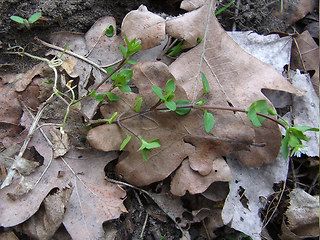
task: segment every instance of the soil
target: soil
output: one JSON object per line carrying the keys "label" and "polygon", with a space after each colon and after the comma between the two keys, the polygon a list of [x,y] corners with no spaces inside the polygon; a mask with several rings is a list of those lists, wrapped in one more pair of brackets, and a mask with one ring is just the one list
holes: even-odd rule
{"label": "soil", "polygon": [[[18,56],[3,54],[9,46],[19,45],[25,47],[26,51],[42,57],[48,49],[34,41],[35,36],[47,41],[48,34],[60,31],[86,32],[96,20],[103,16],[110,15],[116,18],[118,30],[122,20],[129,11],[136,9],[142,4],[146,5],[150,11],[175,16],[185,12],[179,8],[181,0],[71,0],[67,1],[55,0],[30,0],[9,0],[0,2],[0,74],[7,72],[24,72],[39,62]],[[125,203],[129,213],[114,221],[105,225],[104,228],[109,228],[111,224],[119,230],[116,239],[138,239],[147,213],[150,215],[144,233],[145,239],[160,239],[165,235],[165,239],[178,239],[182,236],[180,230],[176,229],[174,222],[167,217],[151,200],[132,189],[126,189],[129,193]],[[280,7],[279,1],[265,0],[256,1],[252,0],[241,0],[217,16],[219,21],[226,30],[236,29],[242,31],[250,30],[265,34],[275,30],[285,32],[288,26],[283,21],[278,19],[271,14],[275,9]],[[36,12],[41,12],[47,21],[37,21],[30,30],[12,21],[9,17],[13,15],[27,18]],[[227,235],[232,237],[238,233],[224,227],[217,232],[221,236],[216,239],[227,239]],[[309,25],[311,19],[306,18],[297,23],[296,27],[300,32]],[[194,225],[190,231],[193,239],[206,239],[199,235],[199,226]],[[68,233],[62,227],[53,239],[60,239]],[[224,0],[217,3],[218,9],[230,1]],[[312,15],[317,19],[318,7]],[[20,239],[29,239],[25,236],[20,236]],[[318,0],[315,6],[319,6]],[[319,28],[317,24],[314,28]]]}

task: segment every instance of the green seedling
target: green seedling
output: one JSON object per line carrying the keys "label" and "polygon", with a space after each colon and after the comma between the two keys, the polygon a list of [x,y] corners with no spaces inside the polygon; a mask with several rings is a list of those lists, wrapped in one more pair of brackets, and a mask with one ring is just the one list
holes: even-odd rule
{"label": "green seedling", "polygon": [[141,147],[136,151],[141,151],[142,149],[142,156],[145,161],[148,161],[148,159],[147,155],[152,149],[160,147],[159,141],[161,140],[159,139],[154,139],[149,141],[144,139],[143,138],[139,136],[139,138],[141,142]]}
{"label": "green seedling", "polygon": [[152,88],[153,92],[157,95],[159,99],[158,104],[164,103],[169,110],[174,111],[176,110],[176,104],[173,100],[175,96],[174,92],[176,88],[175,84],[174,79],[169,79],[171,80],[168,80],[165,86],[165,95],[163,95],[163,91],[160,87],[153,85]]}
{"label": "green seedling", "polygon": [[120,97],[110,92],[108,92],[96,94],[96,90],[93,90],[90,94],[90,96],[96,100],[97,101],[101,101],[99,102],[105,101],[106,97],[109,101],[117,101],[121,98]]}
{"label": "green seedling", "polygon": [[127,134],[127,136],[124,140],[120,146],[120,151],[122,151],[126,146],[129,142],[131,140],[132,136]]}
{"label": "green seedling", "polygon": [[112,37],[114,34],[114,29],[113,25],[110,25],[105,31],[105,35],[108,37]]}
{"label": "green seedling", "polygon": [[216,10],[215,15],[217,15],[224,11],[228,8],[233,4],[236,2],[234,1],[232,1],[226,5],[217,11]]}
{"label": "green seedling", "polygon": [[140,43],[140,41],[138,41],[134,38],[133,40],[129,41],[126,36],[125,34],[124,36],[127,47],[126,49],[123,45],[120,45],[119,47],[124,59],[126,59],[133,55],[134,54],[142,49],[142,47]]}
{"label": "green seedling", "polygon": [[168,54],[166,54],[170,57],[173,57],[182,52],[183,48],[182,50],[182,46],[184,42],[184,40],[181,41],[175,46],[170,49]]}
{"label": "green seedling", "polygon": [[261,126],[261,124],[265,119],[266,118],[258,115],[257,114],[257,113],[261,113],[266,115],[270,114],[271,115],[277,115],[276,111],[274,109],[270,108],[266,101],[267,100],[259,100],[249,105],[251,106],[246,109],[247,111],[247,113],[248,117],[254,126],[259,127]]}
{"label": "green seedling", "polygon": [[22,18],[18,16],[11,16],[10,19],[16,22],[24,25],[25,26],[29,29],[31,28],[31,24],[32,24],[38,20],[39,20],[39,19],[42,15],[42,13],[41,12],[37,12],[32,15],[27,19]]}
{"label": "green seedling", "polygon": [[135,112],[139,113],[141,111],[142,101],[143,103],[143,99],[140,95],[136,100],[134,106],[134,108],[133,108]]}

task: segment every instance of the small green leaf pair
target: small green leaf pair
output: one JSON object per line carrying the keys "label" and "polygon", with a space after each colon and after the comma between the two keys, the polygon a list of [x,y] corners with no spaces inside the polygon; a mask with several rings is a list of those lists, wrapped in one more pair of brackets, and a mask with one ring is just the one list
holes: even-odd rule
{"label": "small green leaf pair", "polygon": [[126,41],[127,48],[126,48],[122,45],[119,46],[119,47],[124,59],[126,59],[142,49],[142,47],[139,41],[136,41],[135,37],[133,40],[129,41],[126,36],[127,35],[124,35],[125,43]]}
{"label": "small green leaf pair", "polygon": [[175,111],[176,109],[176,104],[173,100],[175,96],[174,92],[176,88],[176,86],[174,80],[175,79],[172,79],[168,80],[165,86],[165,95],[163,95],[163,90],[159,87],[154,85],[153,84],[152,89],[157,96],[158,96],[161,101],[165,103],[166,107],[170,110]]}
{"label": "small green leaf pair", "polygon": [[37,12],[32,15],[27,19],[22,18],[18,16],[11,16],[10,19],[21,24],[23,24],[28,28],[30,28],[30,24],[31,24],[37,21],[42,15],[42,13],[41,12]]}
{"label": "small green leaf pair", "polygon": [[264,100],[259,100],[253,103],[246,109],[248,117],[254,126],[258,127],[262,126],[261,124],[265,119],[266,118],[258,115],[257,114],[257,113],[261,113],[266,115],[270,114],[271,115],[277,115],[277,113],[274,109],[270,108],[266,101],[266,100],[262,99]]}
{"label": "small green leaf pair", "polygon": [[148,161],[148,159],[147,155],[152,149],[160,147],[159,141],[161,140],[159,139],[154,139],[149,141],[144,139],[141,137],[139,137],[139,138],[141,142],[141,147],[136,151],[141,151],[142,149],[142,156],[145,161]]}
{"label": "small green leaf pair", "polygon": [[[112,88],[114,88],[118,87],[120,91],[125,92],[131,92],[131,89],[127,84],[131,79],[133,75],[133,71],[130,69],[123,69],[118,73],[116,73],[112,74],[110,78],[114,81]],[[107,68],[107,73],[110,74],[114,71],[114,68],[110,67]]]}
{"label": "small green leaf pair", "polygon": [[117,101],[121,98],[120,97],[110,92],[108,92],[96,94],[96,90],[93,90],[90,94],[90,96],[96,100],[96,101],[100,101],[101,102],[105,100],[105,97],[107,97],[109,101]]}
{"label": "small green leaf pair", "polygon": [[[309,139],[304,133],[304,132],[309,131],[319,131],[319,129],[318,128],[314,128],[307,126],[296,126],[294,127],[289,127],[287,128],[285,137],[282,139],[281,146],[284,158],[287,158],[289,154],[289,149],[292,148],[291,156],[295,156],[300,157],[301,153],[305,153],[305,151],[306,150],[302,149],[308,146],[303,145],[302,140],[306,141],[308,143]],[[283,121],[286,125],[288,125],[288,123]]]}

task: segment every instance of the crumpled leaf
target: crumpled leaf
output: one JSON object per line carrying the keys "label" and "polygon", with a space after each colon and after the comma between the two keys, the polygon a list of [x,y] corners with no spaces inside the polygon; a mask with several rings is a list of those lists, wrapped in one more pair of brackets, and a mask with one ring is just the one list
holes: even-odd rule
{"label": "crumpled leaf", "polygon": [[[103,153],[105,152],[71,149],[64,157],[64,161],[60,159],[53,160],[53,153],[50,146],[38,130],[34,135],[29,145],[34,147],[44,158],[44,163],[34,172],[30,175],[25,177],[25,181],[35,185],[31,193],[25,194],[13,201],[7,197],[7,193],[12,192],[18,183],[18,178],[9,186],[0,190],[0,225],[6,227],[14,226],[27,220],[38,210],[41,203],[51,190],[55,188],[61,189],[71,183],[74,188],[64,217],[63,224],[73,239],[88,239],[92,238],[97,239],[104,236],[104,232],[102,226],[102,222],[112,219],[118,218],[125,209],[123,205],[123,198],[126,196],[124,190],[114,184],[108,183],[104,180],[104,168],[107,163],[117,157],[118,153]],[[75,222],[74,219],[80,219]]]}
{"label": "crumpled leaf", "polygon": [[40,208],[33,216],[23,223],[15,227],[16,230],[25,234],[35,239],[44,239],[42,240],[50,239],[54,234],[61,224],[63,220],[66,207],[72,193],[72,186],[67,186],[66,188],[60,189],[56,192],[48,196],[44,199],[43,203]]}
{"label": "crumpled leaf", "polygon": [[[116,23],[114,18],[108,16],[98,19],[86,34],[63,32],[54,33],[49,36],[52,43],[63,48],[67,45],[67,50],[71,50],[73,52],[85,57],[101,66],[112,64],[121,59],[121,53],[119,49],[119,44],[123,44],[120,36],[116,35],[109,37],[105,36],[105,31],[111,24],[114,28],[116,33]],[[69,75],[74,78],[79,76],[79,89],[78,89],[80,97],[85,95],[88,93],[88,89],[91,89],[102,81],[105,76],[101,71],[95,68],[90,64],[72,56],[65,54],[62,58],[63,60],[67,59],[76,63],[74,67],[74,71]],[[48,53],[49,54],[60,56],[61,52],[53,50]],[[93,77],[96,80],[92,83],[89,79]]]}
{"label": "crumpled leaf", "polygon": [[[278,73],[266,64],[261,62],[244,51],[230,38],[217,21],[212,10],[214,8],[208,5],[201,7],[207,10],[202,15],[206,22],[207,30],[205,39],[197,46],[181,56],[169,66],[170,70],[175,77],[178,83],[182,85],[190,100],[194,102],[202,96],[202,88],[200,72],[203,72],[206,76],[210,85],[211,93],[207,97],[203,97],[208,105],[233,106],[246,108],[253,102],[261,99],[265,99],[270,103],[261,92],[261,89],[271,89],[285,91],[297,94],[302,94],[298,90],[291,85]],[[264,163],[271,163],[277,157],[280,147],[281,135],[278,126],[272,122],[268,121],[264,121],[262,127],[257,128],[253,127],[247,117],[240,113],[233,114],[225,111],[214,112],[215,120],[215,125],[210,134],[216,137],[234,139],[239,139],[242,135],[246,136],[251,132],[251,141],[257,143],[265,143],[265,147],[248,146],[246,150],[238,151],[234,156],[244,164],[251,167],[257,167]],[[247,131],[239,131],[247,126]],[[197,10],[199,15],[201,8]]]}
{"label": "crumpled leaf", "polygon": [[313,10],[315,6],[315,1],[313,0],[301,0],[297,1],[291,0],[283,0],[283,10],[281,13],[280,4],[279,2],[277,7],[275,11],[272,12],[272,15],[284,20],[287,26],[289,26],[301,19],[305,17],[308,13],[312,13]]}
{"label": "crumpled leaf", "polygon": [[126,35],[129,40],[136,39],[140,39],[141,43],[142,49],[148,49],[160,45],[161,41],[165,39],[165,20],[160,16],[149,11],[146,6],[142,5],[136,10],[134,10],[128,13],[123,20],[121,27],[121,31],[122,35]]}
{"label": "crumpled leaf", "polygon": [[299,239],[311,237],[315,237],[319,236],[319,196],[315,197],[310,195],[301,189],[297,188],[292,191],[289,196],[290,200],[290,204],[285,214],[287,225],[284,221],[282,228],[285,228],[283,233],[280,239]]}
{"label": "crumpled leaf", "polygon": [[53,156],[55,158],[56,158],[60,156],[63,156],[69,151],[70,147],[70,143],[68,135],[65,133],[62,134],[59,129],[54,128],[50,128],[50,133],[52,137],[53,151],[54,149]]}
{"label": "crumpled leaf", "polygon": [[206,14],[207,10],[204,6],[200,8],[193,11],[180,16],[171,18],[172,19],[167,20],[166,25],[166,33],[170,36],[184,41],[182,48],[190,48],[195,46],[198,44],[197,41],[203,38],[205,34],[206,25],[206,21],[204,21],[204,17]]}
{"label": "crumpled leaf", "polygon": [[181,3],[180,8],[185,10],[187,11],[191,11],[198,8],[203,6],[206,2],[206,0],[183,0]]}
{"label": "crumpled leaf", "polygon": [[192,194],[202,193],[210,186],[212,182],[223,182],[232,180],[232,175],[231,170],[227,164],[223,159],[215,159],[212,163],[212,171],[205,176],[203,176],[196,172],[191,169],[188,160],[184,160],[181,167],[177,171],[171,183],[172,187],[171,186],[171,191],[174,195],[181,196],[185,194],[187,190]]}
{"label": "crumpled leaf", "polygon": [[[297,45],[293,43],[291,58],[290,67],[293,69],[300,69],[300,71],[314,71],[314,72],[311,79],[313,84],[313,86],[318,96],[319,96],[319,48],[318,46],[308,31],[304,31],[303,33],[299,35],[296,39]],[[297,46],[298,44],[299,49],[298,51]]]}

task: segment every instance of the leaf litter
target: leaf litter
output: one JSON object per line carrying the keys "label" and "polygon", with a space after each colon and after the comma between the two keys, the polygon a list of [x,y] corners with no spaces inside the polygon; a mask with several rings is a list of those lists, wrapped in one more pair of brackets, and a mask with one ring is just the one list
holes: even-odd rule
{"label": "leaf litter", "polygon": [[[174,113],[151,113],[138,119],[129,118],[121,123],[129,127],[146,139],[160,138],[161,147],[152,152],[148,162],[143,161],[141,154],[136,152],[139,147],[139,141],[131,140],[120,156],[116,168],[117,174],[123,179],[136,186],[142,186],[161,181],[171,175],[171,193],[182,197],[187,191],[192,194],[205,192],[213,182],[229,181],[230,191],[223,208],[223,222],[227,225],[233,217],[233,228],[246,232],[236,220],[245,216],[243,208],[255,209],[252,213],[253,219],[257,219],[257,212],[263,204],[256,202],[256,194],[251,187],[252,179],[243,174],[249,169],[258,177],[254,167],[263,166],[258,171],[275,165],[264,165],[275,161],[279,152],[281,136],[278,126],[266,120],[261,128],[255,128],[246,117],[238,114],[211,111],[215,117],[215,128],[208,134],[198,122],[202,122],[202,116],[193,111],[180,120]],[[265,98],[260,89],[270,89],[284,91],[301,95],[303,91],[293,87],[273,69],[246,53],[235,44],[214,18],[212,1],[207,1],[205,5],[197,10],[168,21],[171,29],[167,30],[167,34],[179,33],[176,37],[190,39],[185,47],[197,46],[183,54],[168,67],[164,64],[151,62],[139,63],[133,67],[134,72],[132,81],[139,93],[114,92],[122,98],[119,102],[106,104],[100,108],[103,117],[108,118],[116,111],[125,113],[122,117],[133,115],[134,101],[138,96],[143,96],[142,110],[152,106],[157,102],[155,96],[151,89],[152,84],[163,88],[168,79],[173,78],[177,81],[176,99],[187,99],[193,102],[201,98],[214,105],[247,107],[254,101]],[[126,212],[123,202],[125,191],[116,185],[105,181],[103,168],[109,162],[117,158],[118,154],[114,152],[108,153],[91,150],[69,149],[58,136],[59,159],[53,160],[52,147],[39,132],[35,132],[30,144],[43,156],[44,162],[33,174],[20,179],[24,183],[29,183],[33,186],[32,191],[12,201],[6,197],[19,185],[19,177],[9,186],[1,190],[0,198],[4,205],[1,210],[1,226],[14,226],[23,222],[42,209],[40,205],[52,190],[58,188],[60,192],[68,186],[73,189],[69,200],[65,201],[66,209],[64,220],[60,219],[54,227],[58,226],[61,221],[73,239],[83,239],[98,238],[104,235],[101,223],[119,217],[121,213]],[[109,64],[121,58],[118,46],[122,41],[116,34],[110,39],[103,35],[104,30],[111,24],[115,24],[111,18],[106,17],[97,21],[87,34],[61,33],[52,36],[53,43],[63,48],[69,42],[73,51],[101,64]],[[98,126],[89,131],[88,138],[93,147],[108,152],[118,150],[126,134],[114,124]],[[64,67],[70,77],[79,76],[79,97],[89,91],[103,79],[103,74],[94,67],[75,58],[71,58],[71,68]],[[283,172],[266,174],[265,180],[268,184],[262,194],[266,198],[273,193],[272,184],[281,180],[268,177],[273,174],[285,180],[286,168],[281,168]],[[180,27],[181,22],[190,23],[188,28],[199,30],[195,19],[202,19],[203,29],[194,36],[186,36]],[[206,73],[212,93],[202,97],[200,72]],[[243,195],[248,199],[248,205],[243,205],[238,196],[239,184],[233,185],[238,175],[242,176],[241,186],[245,191]],[[198,206],[193,215],[194,220],[207,218],[214,222],[219,218],[222,212],[211,212],[214,216],[201,217],[195,212],[207,212]],[[258,218],[256,227],[247,233],[256,240],[261,231],[261,223]],[[240,205],[237,217],[225,214],[232,204]],[[98,104],[91,102],[87,103],[93,117]],[[107,60],[99,52],[106,48],[111,49]],[[158,205],[170,216],[168,207],[155,200]],[[30,205],[29,209],[21,210],[26,201]],[[183,209],[170,217],[182,216]],[[265,148],[257,147],[255,143],[265,143]],[[51,127],[43,127],[45,132],[56,129]],[[20,112],[15,123],[19,126]],[[216,227],[213,226],[209,229],[213,232]],[[79,219],[79,224],[72,220]],[[201,37],[202,42],[196,45]],[[231,160],[230,156],[238,160]],[[51,50],[50,54],[57,53]],[[190,238],[186,232],[185,237]]]}

